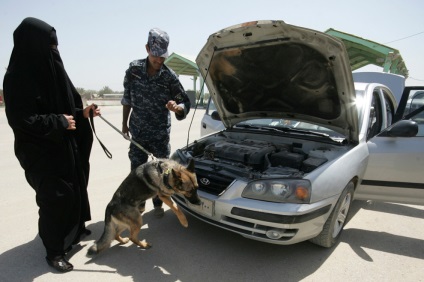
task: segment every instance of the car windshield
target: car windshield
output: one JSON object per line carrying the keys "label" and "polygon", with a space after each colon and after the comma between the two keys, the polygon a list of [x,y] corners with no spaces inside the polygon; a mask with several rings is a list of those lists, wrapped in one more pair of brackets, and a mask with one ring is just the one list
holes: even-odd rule
{"label": "car windshield", "polygon": [[[241,122],[235,125],[238,127],[265,127],[286,128],[300,130],[309,131],[321,134],[325,134],[329,137],[333,139],[337,139],[344,138],[343,135],[325,127],[310,123],[296,120],[288,119],[275,119],[265,118],[263,119],[253,119]],[[359,124],[362,124],[363,120],[364,112],[364,102],[363,102],[365,91],[361,90],[356,90],[356,102],[359,120]],[[216,109],[212,100],[209,107],[215,109]]]}
{"label": "car windshield", "polygon": [[365,91],[363,90],[357,90],[355,91],[356,95],[356,104],[357,108],[359,125],[362,125],[363,121],[364,113],[364,104],[365,106],[364,99]]}
{"label": "car windshield", "polygon": [[[327,136],[333,139],[339,140],[340,139],[344,139],[344,136],[328,128],[305,122],[292,119],[282,119],[264,118],[262,119],[252,119],[241,122],[236,124],[235,127],[252,128],[259,128],[276,129],[274,130],[283,129],[295,129],[292,131],[296,131],[302,133],[301,131],[309,131],[313,133],[318,133],[315,135]],[[216,108],[212,99],[210,99],[208,109],[209,114],[216,110]]]}

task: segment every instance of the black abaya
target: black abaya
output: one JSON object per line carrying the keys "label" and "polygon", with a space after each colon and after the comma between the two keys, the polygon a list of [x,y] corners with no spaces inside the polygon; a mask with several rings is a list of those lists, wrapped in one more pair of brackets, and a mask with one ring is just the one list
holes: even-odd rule
{"label": "black abaya", "polygon": [[[24,170],[28,182],[36,193],[36,201],[39,208],[39,234],[41,238],[49,256],[63,255],[73,242],[78,240],[80,233],[85,229],[84,222],[91,219],[87,190],[89,171],[89,158],[93,139],[91,129],[87,119],[83,117],[83,107],[81,98],[67,75],[58,51],[53,49],[50,45],[57,45],[57,41],[55,29],[43,21],[33,18],[26,18],[14,32],[14,46],[3,84],[4,96],[8,121],[15,135],[15,154]],[[76,123],[76,130],[67,130],[68,122],[63,114],[74,116]]]}

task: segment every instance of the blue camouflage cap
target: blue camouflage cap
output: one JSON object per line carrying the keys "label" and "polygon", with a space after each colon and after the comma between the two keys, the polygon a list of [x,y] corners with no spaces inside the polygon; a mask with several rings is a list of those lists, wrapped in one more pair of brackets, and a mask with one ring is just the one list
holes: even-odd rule
{"label": "blue camouflage cap", "polygon": [[158,28],[154,28],[149,31],[148,41],[148,45],[150,49],[151,54],[154,56],[167,58],[168,56],[168,50],[167,50],[169,43],[169,37],[167,33]]}

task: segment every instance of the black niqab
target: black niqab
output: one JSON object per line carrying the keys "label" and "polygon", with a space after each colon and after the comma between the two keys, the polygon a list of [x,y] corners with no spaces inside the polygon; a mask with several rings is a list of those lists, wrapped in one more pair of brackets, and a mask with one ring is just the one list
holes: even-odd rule
{"label": "black niqab", "polygon": [[[57,49],[52,49],[51,45],[58,45],[58,42],[55,29],[47,23],[35,18],[26,18],[14,32],[14,46],[5,79],[9,76],[18,75],[21,81],[30,81],[36,79],[39,83],[43,83],[43,88],[48,89],[48,93],[42,93],[41,95],[49,112],[64,113],[75,115],[74,108],[75,108],[73,95],[78,94],[74,88],[65,71],[61,57]],[[58,98],[58,93],[65,94],[60,96]]]}

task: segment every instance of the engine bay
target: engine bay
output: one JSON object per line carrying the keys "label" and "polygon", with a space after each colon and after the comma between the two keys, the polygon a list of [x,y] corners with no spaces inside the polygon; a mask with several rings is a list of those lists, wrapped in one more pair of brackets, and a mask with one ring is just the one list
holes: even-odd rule
{"label": "engine bay", "polygon": [[193,158],[195,159],[197,177],[220,178],[220,181],[230,183],[236,178],[245,178],[248,180],[262,178],[284,177],[285,178],[301,178],[331,160],[342,154],[347,150],[344,146],[340,146],[314,141],[310,141],[302,139],[286,138],[265,135],[251,134],[234,134],[230,132],[221,132],[196,141],[187,147],[176,152],[184,159]]}

